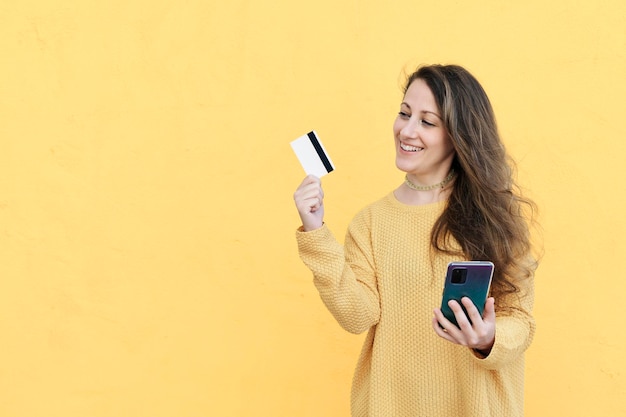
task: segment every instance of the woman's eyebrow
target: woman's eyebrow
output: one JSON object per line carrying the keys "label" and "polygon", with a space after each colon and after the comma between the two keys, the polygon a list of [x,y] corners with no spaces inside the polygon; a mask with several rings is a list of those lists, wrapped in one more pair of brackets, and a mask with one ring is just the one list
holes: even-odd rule
{"label": "woman's eyebrow", "polygon": [[[435,112],[433,111],[426,110],[422,110],[421,113],[431,114],[442,120],[441,116]],[[411,110],[411,106],[407,103],[402,101],[401,106],[403,105],[407,107],[408,107],[409,110]]]}

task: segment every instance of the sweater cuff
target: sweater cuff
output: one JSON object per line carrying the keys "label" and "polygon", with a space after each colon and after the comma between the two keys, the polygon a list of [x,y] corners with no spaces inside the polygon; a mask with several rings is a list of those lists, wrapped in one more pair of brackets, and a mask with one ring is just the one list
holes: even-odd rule
{"label": "sweater cuff", "polygon": [[526,323],[522,319],[511,317],[500,317],[496,319],[496,331],[494,344],[488,356],[485,357],[474,350],[472,350],[474,357],[482,367],[492,370],[498,369],[520,357],[526,349],[532,336]]}
{"label": "sweater cuff", "polygon": [[300,258],[314,274],[322,272],[320,269],[320,263],[325,264],[329,263],[338,265],[342,268],[344,258],[343,247],[339,244],[330,230],[325,224],[320,228],[309,231],[304,231],[300,227],[296,232],[296,237]]}
{"label": "sweater cuff", "polygon": [[296,231],[296,237],[299,249],[301,250],[308,247],[316,245],[329,239],[335,240],[333,235],[329,228],[324,223],[320,228],[313,230],[309,231],[305,231],[302,225]]}

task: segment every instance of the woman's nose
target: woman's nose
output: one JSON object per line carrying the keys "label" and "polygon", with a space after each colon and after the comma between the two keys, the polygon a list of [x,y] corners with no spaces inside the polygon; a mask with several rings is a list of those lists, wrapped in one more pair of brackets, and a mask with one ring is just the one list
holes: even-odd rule
{"label": "woman's nose", "polygon": [[410,119],[406,121],[406,123],[401,130],[401,134],[405,137],[410,138],[416,138],[418,134],[418,124],[416,120]]}

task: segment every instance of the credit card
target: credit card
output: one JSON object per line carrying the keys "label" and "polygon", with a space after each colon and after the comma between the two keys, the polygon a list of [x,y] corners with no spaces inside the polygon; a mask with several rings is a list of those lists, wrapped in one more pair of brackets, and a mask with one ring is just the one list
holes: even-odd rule
{"label": "credit card", "polygon": [[312,131],[307,134],[300,137],[290,143],[292,148],[300,162],[306,174],[321,177],[333,171],[334,170],[334,166],[325,149],[315,131]]}

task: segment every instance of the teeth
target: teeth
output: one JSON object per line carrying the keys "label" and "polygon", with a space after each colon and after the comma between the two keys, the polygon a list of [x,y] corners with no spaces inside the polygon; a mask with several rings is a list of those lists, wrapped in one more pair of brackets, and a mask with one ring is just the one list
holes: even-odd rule
{"label": "teeth", "polygon": [[400,146],[403,150],[413,152],[419,151],[423,149],[424,148],[420,148],[412,146],[407,145],[403,143],[400,143]]}

